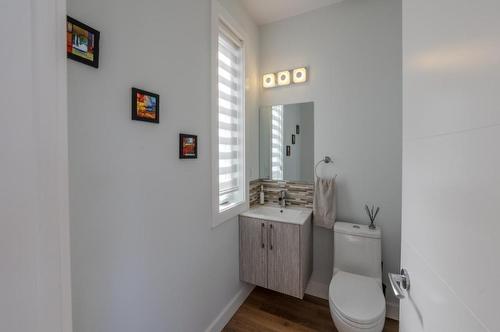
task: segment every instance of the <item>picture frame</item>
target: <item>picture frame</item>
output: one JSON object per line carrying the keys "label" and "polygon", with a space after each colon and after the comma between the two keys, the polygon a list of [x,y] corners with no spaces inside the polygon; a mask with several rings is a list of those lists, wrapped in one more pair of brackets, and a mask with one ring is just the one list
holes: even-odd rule
{"label": "picture frame", "polygon": [[66,30],[67,40],[67,58],[90,66],[96,68],[99,66],[99,48],[100,32],[81,22],[67,15]]}
{"label": "picture frame", "polygon": [[140,89],[136,88],[132,88],[131,99],[132,120],[150,122],[155,123],[159,123],[160,109],[160,97],[158,94],[150,92]]}
{"label": "picture frame", "polygon": [[295,143],[295,137],[296,139],[295,134],[293,134],[291,135],[291,139],[293,146]]}
{"label": "picture frame", "polygon": [[286,148],[286,156],[291,156],[291,149],[290,145],[287,145]]}
{"label": "picture frame", "polygon": [[198,155],[198,144],[197,135],[188,134],[184,134],[182,133],[180,134],[179,135],[179,159],[197,159]]}
{"label": "picture frame", "polygon": [[300,134],[300,126],[298,125],[296,125],[296,134]]}

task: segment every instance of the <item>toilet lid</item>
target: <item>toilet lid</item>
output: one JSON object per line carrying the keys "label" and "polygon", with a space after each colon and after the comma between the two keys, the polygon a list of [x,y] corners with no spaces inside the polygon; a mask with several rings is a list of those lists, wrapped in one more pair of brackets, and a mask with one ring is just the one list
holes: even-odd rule
{"label": "toilet lid", "polygon": [[340,271],[334,275],[330,285],[329,294],[332,303],[335,307],[338,313],[350,321],[360,324],[369,324],[380,319],[385,313],[385,300],[380,285],[372,278]]}

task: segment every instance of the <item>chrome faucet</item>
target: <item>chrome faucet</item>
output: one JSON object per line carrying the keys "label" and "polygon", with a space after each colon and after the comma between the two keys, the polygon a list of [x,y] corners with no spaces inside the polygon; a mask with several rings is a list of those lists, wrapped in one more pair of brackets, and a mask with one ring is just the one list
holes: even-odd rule
{"label": "chrome faucet", "polygon": [[280,192],[279,201],[280,205],[282,208],[286,208],[286,190],[281,190]]}

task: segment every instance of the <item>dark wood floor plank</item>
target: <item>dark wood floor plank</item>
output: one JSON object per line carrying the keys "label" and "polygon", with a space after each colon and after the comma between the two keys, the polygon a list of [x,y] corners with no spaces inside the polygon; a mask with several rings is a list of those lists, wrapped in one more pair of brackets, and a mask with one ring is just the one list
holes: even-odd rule
{"label": "dark wood floor plank", "polygon": [[271,331],[281,332],[282,331],[289,331],[291,330],[299,332],[314,332],[314,330],[305,327],[294,322],[281,317],[264,312],[251,306],[242,306],[240,309],[241,318],[248,322],[250,322],[256,326],[259,326],[261,331],[265,328]]}
{"label": "dark wood floor plank", "polygon": [[399,323],[398,321],[386,318],[385,324],[383,332],[398,332],[399,330]]}
{"label": "dark wood floor plank", "polygon": [[[309,332],[336,332],[330,313],[328,301],[308,295],[305,296],[303,300],[258,287],[256,287],[223,330],[225,332],[279,332],[286,331]],[[397,332],[399,328],[397,322],[386,318],[386,323],[384,328],[384,332]]]}
{"label": "dark wood floor plank", "polygon": [[323,306],[328,306],[329,304],[328,300],[322,299],[311,295],[305,294],[304,295],[304,301],[316,304]]}
{"label": "dark wood floor plank", "polygon": [[256,288],[245,303],[257,307],[262,311],[273,315],[281,317],[293,322],[309,328],[315,331],[332,331],[333,326],[327,301],[318,299],[313,302],[306,300],[302,300],[275,292],[266,289]]}

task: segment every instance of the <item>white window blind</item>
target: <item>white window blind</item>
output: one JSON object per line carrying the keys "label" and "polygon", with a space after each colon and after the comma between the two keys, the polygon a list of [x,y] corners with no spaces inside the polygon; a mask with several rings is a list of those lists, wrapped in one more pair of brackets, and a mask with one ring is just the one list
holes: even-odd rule
{"label": "white window blind", "polygon": [[243,139],[244,131],[242,119],[243,115],[243,109],[242,105],[243,99],[243,62],[241,41],[234,35],[228,27],[221,23],[219,32],[218,43],[218,136],[219,162],[219,211],[223,211],[243,201],[245,196],[243,192],[244,188],[243,183],[244,172],[243,157]]}
{"label": "white window blind", "polygon": [[271,180],[283,180],[283,105],[276,105],[272,106],[271,123],[272,130],[271,131],[271,158],[272,162],[271,167]]}

